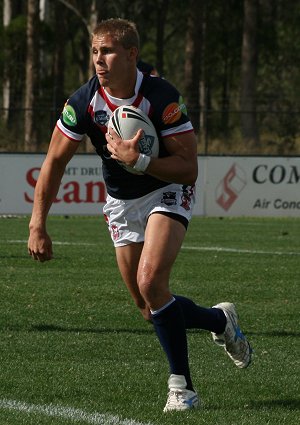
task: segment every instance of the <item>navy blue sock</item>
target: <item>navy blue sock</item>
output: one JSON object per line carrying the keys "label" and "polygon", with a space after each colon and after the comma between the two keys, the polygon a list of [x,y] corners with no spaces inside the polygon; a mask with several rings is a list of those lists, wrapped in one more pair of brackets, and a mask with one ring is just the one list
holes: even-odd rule
{"label": "navy blue sock", "polygon": [[208,330],[215,333],[219,334],[224,332],[226,324],[226,318],[224,313],[221,309],[213,308],[206,308],[199,306],[189,299],[185,297],[177,295],[173,295],[175,299],[179,302],[184,316],[186,329],[201,329]]}
{"label": "navy blue sock", "polygon": [[160,342],[160,343],[166,354],[169,362],[171,374],[184,375],[187,382],[187,389],[194,391],[193,390],[189,367],[187,341],[185,325],[183,314],[179,303],[175,300],[171,304],[162,310],[152,314],[152,319],[155,330]]}

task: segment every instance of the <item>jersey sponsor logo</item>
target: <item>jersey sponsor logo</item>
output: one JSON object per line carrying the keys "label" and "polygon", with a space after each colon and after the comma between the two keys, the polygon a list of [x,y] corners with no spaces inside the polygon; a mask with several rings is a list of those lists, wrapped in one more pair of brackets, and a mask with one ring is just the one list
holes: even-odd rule
{"label": "jersey sponsor logo", "polygon": [[164,124],[172,124],[180,119],[182,113],[186,114],[187,113],[185,104],[183,102],[182,96],[180,96],[179,101],[179,103],[175,102],[170,103],[164,110],[162,116],[162,117]]}
{"label": "jersey sponsor logo", "polygon": [[63,111],[62,116],[63,114],[63,119],[64,123],[70,126],[76,126],[77,122],[76,112],[75,112],[74,108],[70,105],[65,105]]}
{"label": "jersey sponsor logo", "polygon": [[109,117],[106,111],[102,110],[98,110],[100,111],[95,111],[94,118],[94,122],[100,126],[105,126],[109,120]]}

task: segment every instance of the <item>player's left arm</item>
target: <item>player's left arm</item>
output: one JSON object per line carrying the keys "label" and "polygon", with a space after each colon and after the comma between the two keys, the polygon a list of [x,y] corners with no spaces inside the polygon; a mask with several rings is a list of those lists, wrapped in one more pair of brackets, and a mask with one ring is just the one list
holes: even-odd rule
{"label": "player's left arm", "polygon": [[145,173],[153,176],[167,182],[191,185],[195,183],[198,173],[197,150],[197,140],[194,132],[190,131],[182,134],[165,137],[163,140],[165,146],[169,154],[169,156],[161,158],[152,158],[145,172]]}

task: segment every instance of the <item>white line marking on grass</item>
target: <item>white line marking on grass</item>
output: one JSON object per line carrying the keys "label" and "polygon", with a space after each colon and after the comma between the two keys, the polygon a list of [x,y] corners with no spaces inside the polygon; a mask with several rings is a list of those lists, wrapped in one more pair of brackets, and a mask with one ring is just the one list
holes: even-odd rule
{"label": "white line marking on grass", "polygon": [[[294,251],[268,251],[260,250],[242,249],[234,248],[218,247],[196,246],[190,246],[182,245],[182,249],[190,250],[207,251],[224,252],[228,252],[244,254],[249,254],[272,255],[279,255],[296,256],[300,255],[300,252]],[[53,244],[56,245],[63,245],[84,246],[95,246],[98,244],[94,243],[82,242],[54,241]],[[0,239],[0,244],[8,244],[27,243],[27,240],[9,240],[5,241]]]}
{"label": "white line marking on grass", "polygon": [[[96,243],[80,242],[73,242],[63,241],[65,242],[59,241],[53,241],[53,244],[56,245],[65,245],[84,246],[93,246],[97,245]],[[27,244],[28,240],[10,240],[4,241],[6,240],[0,240],[0,243],[3,244],[19,244],[19,243],[23,244]]]}
{"label": "white line marking on grass", "polygon": [[41,414],[50,417],[55,417],[75,421],[73,422],[83,421],[88,424],[97,425],[153,425],[150,423],[144,423],[129,419],[121,419],[118,415],[102,414],[97,412],[89,413],[81,409],[61,406],[51,404],[45,405],[28,404],[28,403],[15,400],[4,399],[0,399],[0,409],[4,409],[11,410],[28,414]]}
{"label": "white line marking on grass", "polygon": [[233,248],[219,247],[191,246],[187,246],[183,245],[182,248],[183,249],[191,250],[206,251],[227,252],[252,254],[273,255],[300,255],[300,252],[288,251],[267,251],[259,250],[241,249]]}

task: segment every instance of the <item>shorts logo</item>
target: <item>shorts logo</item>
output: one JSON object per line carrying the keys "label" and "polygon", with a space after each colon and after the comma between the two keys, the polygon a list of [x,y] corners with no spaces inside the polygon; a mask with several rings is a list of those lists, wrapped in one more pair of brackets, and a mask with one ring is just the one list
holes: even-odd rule
{"label": "shorts logo", "polygon": [[65,105],[63,111],[62,116],[63,114],[63,119],[64,123],[70,126],[76,126],[77,122],[76,112],[75,112],[74,108],[70,105]]}
{"label": "shorts logo", "polygon": [[94,121],[97,125],[101,126],[105,126],[107,123],[109,119],[107,112],[103,110],[99,110],[101,111],[95,111],[94,117]]}
{"label": "shorts logo", "polygon": [[187,114],[186,106],[183,102],[183,99],[180,95],[179,102],[180,103],[174,102],[169,104],[164,110],[162,115],[162,119],[165,125],[166,124],[172,124],[180,119],[182,113]]}
{"label": "shorts logo", "polygon": [[110,225],[109,221],[109,217],[104,213],[104,217],[105,221],[108,226],[109,230],[111,234],[112,239],[115,240],[119,239],[120,235],[118,227],[114,224]]}
{"label": "shorts logo", "polygon": [[191,208],[190,204],[191,206],[192,197],[194,193],[194,186],[190,187],[191,186],[183,186],[182,189],[183,190],[182,193],[181,200],[182,202],[180,206],[182,207],[187,211],[189,211]]}
{"label": "shorts logo", "polygon": [[176,192],[165,192],[164,191],[163,196],[161,200],[161,203],[166,204],[168,206],[170,206],[177,205]]}
{"label": "shorts logo", "polygon": [[111,225],[110,231],[111,231],[112,238],[113,240],[117,240],[119,237],[120,236],[118,228],[116,225]]}
{"label": "shorts logo", "polygon": [[246,179],[246,175],[244,171],[241,167],[234,163],[230,168],[222,180],[221,180],[216,189],[216,202],[227,212],[233,204],[238,198],[241,191],[243,190],[247,183]]}

